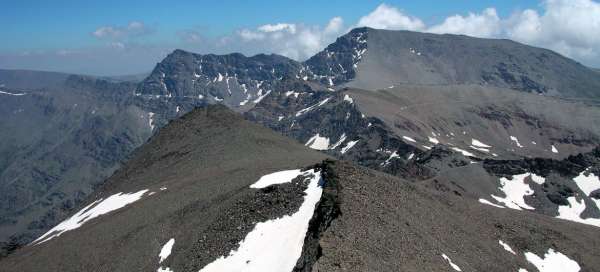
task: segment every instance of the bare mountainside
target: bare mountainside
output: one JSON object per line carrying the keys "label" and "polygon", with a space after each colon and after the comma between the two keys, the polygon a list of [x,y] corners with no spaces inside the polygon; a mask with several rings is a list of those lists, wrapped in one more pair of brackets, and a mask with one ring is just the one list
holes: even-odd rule
{"label": "bare mountainside", "polygon": [[[345,162],[323,160],[325,156],[258,125],[249,122],[222,106],[211,106],[205,109],[197,109],[166,126],[146,144],[136,151],[130,161],[84,202],[84,209],[33,243],[0,261],[4,271],[88,271],[207,271],[255,269],[286,271],[376,271],[387,270],[420,271],[426,270],[499,271],[540,268],[539,260],[558,260],[562,265],[577,266],[583,271],[595,271],[599,264],[597,227],[552,218],[530,212],[495,208],[451,191],[431,190],[406,180]],[[297,223],[286,228],[286,221],[299,219]],[[301,241],[287,244],[281,241]]]}
{"label": "bare mountainside", "polygon": [[457,35],[442,35],[402,31],[366,29],[367,49],[358,66],[355,78],[351,86],[366,89],[380,89],[399,84],[443,85],[454,84],[477,84],[564,97],[599,98],[600,78],[593,70],[550,50],[532,47],[508,40],[483,39]]}
{"label": "bare mountainside", "polygon": [[590,150],[597,146],[600,141],[600,112],[597,106],[588,103],[513,91],[509,90],[477,85],[449,85],[443,86],[402,85],[373,91],[350,89],[346,93],[355,100],[359,108],[364,114],[383,120],[397,135],[414,139],[416,145],[420,147],[441,144],[462,149],[482,157],[502,157],[507,158],[530,157],[547,157],[560,158]]}

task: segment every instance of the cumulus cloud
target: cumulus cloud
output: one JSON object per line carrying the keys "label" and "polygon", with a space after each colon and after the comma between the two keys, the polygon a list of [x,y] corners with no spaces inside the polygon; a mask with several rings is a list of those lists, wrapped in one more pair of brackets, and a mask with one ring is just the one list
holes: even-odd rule
{"label": "cumulus cloud", "polygon": [[228,46],[236,45],[245,49],[246,52],[267,52],[280,54],[294,59],[301,60],[308,58],[323,49],[329,43],[335,40],[336,37],[344,33],[344,23],[342,17],[333,17],[324,27],[318,26],[308,26],[303,24],[285,23],[268,24],[259,26],[254,29],[239,29],[233,37],[221,37],[222,45]]}
{"label": "cumulus cloud", "polygon": [[293,34],[296,32],[296,25],[294,24],[283,23],[280,23],[276,24],[268,24],[258,27],[258,31],[264,32],[267,33],[276,32],[280,32],[284,31]]}
{"label": "cumulus cloud", "polygon": [[548,48],[591,65],[600,66],[600,21],[600,3],[590,0],[547,0],[542,4],[543,9],[541,14],[534,10],[525,10],[519,13],[516,13],[506,20],[506,37],[525,43]]}
{"label": "cumulus cloud", "polygon": [[125,26],[102,26],[96,29],[92,34],[95,38],[101,39],[118,40],[141,36],[149,34],[153,32],[153,30],[145,25],[143,22],[133,21]]}
{"label": "cumulus cloud", "polygon": [[380,4],[376,9],[367,15],[360,18],[356,26],[365,26],[380,29],[405,30],[419,31],[425,29],[425,24],[418,18],[406,15],[403,12],[396,8],[385,4]]}
{"label": "cumulus cloud", "polygon": [[428,32],[444,34],[446,33],[453,34],[461,34],[479,37],[494,37],[501,33],[501,21],[497,14],[496,10],[493,8],[487,8],[481,14],[470,13],[466,16],[458,15],[454,15],[447,18],[440,24],[431,27],[427,29]]}

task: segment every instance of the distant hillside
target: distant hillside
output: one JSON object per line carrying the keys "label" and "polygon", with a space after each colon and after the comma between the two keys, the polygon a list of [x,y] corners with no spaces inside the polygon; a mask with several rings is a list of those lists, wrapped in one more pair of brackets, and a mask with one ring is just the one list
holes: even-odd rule
{"label": "distant hillside", "polygon": [[27,90],[49,87],[53,87],[62,85],[70,75],[70,74],[55,72],[38,71],[28,70],[14,70],[0,69],[0,87],[19,89],[29,89]]}

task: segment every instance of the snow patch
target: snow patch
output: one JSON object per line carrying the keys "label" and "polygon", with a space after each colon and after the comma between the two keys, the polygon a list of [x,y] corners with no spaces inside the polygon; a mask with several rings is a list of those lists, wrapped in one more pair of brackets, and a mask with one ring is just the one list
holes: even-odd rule
{"label": "snow patch", "polygon": [[297,97],[301,94],[299,92],[291,91],[287,91],[285,94],[286,97],[290,97],[288,96],[292,95],[296,98],[299,98]]}
{"label": "snow patch", "polygon": [[556,217],[558,218],[576,222],[584,224],[592,225],[600,228],[600,219],[596,218],[584,218],[586,219],[581,218],[581,214],[583,213],[586,208],[585,201],[582,200],[581,202],[577,201],[576,197],[572,196],[572,197],[567,198],[569,205],[562,205],[558,207],[558,211],[559,215]]}
{"label": "snow patch", "polygon": [[62,222],[31,243],[34,244],[40,244],[59,236],[68,231],[76,229],[80,227],[87,222],[95,218],[100,216],[122,208],[141,199],[144,194],[149,190],[145,189],[134,193],[119,193],[112,195],[104,200],[97,200],[90,204],[68,219]]}
{"label": "snow patch", "polygon": [[557,149],[553,144],[551,147],[552,154],[553,153],[559,153]]}
{"label": "snow patch", "polygon": [[271,90],[270,90],[265,93],[266,94],[261,95],[253,101],[256,105],[258,103],[265,98],[265,97],[271,93]]}
{"label": "snow patch", "polygon": [[516,255],[515,251],[513,251],[511,247],[506,243],[501,240],[499,240],[499,244],[507,251],[513,254],[514,255]]}
{"label": "snow patch", "polygon": [[437,138],[433,137],[428,137],[429,142],[430,142],[434,144],[439,144],[439,140]]}
{"label": "snow patch", "polygon": [[517,137],[513,136],[510,136],[510,140],[514,142],[515,142],[516,145],[520,148],[524,147],[520,144],[520,143]]}
{"label": "snow patch", "polygon": [[276,172],[266,175],[262,176],[258,181],[249,186],[252,188],[258,189],[267,187],[271,185],[277,184],[288,183],[292,180],[303,173],[300,169],[295,169],[293,170],[287,170]]}
{"label": "snow patch", "polygon": [[413,138],[406,136],[402,136],[403,139],[410,142],[416,143],[416,139],[415,141]]}
{"label": "snow patch", "polygon": [[307,108],[301,110],[296,113],[296,117],[298,117],[312,110],[317,107],[321,106],[328,102],[331,98],[330,96],[322,101]]}
{"label": "snow patch", "polygon": [[174,238],[171,238],[168,242],[164,244],[159,254],[159,259],[160,257],[159,264],[161,263],[170,256],[175,240]]}
{"label": "snow patch", "polygon": [[577,262],[574,261],[565,255],[550,248],[543,258],[541,258],[535,254],[530,252],[526,252],[525,255],[527,261],[534,265],[540,272],[577,272],[581,269]]}
{"label": "snow patch", "polygon": [[594,191],[600,189],[600,180],[598,176],[597,176],[593,173],[589,173],[589,175],[585,175],[585,172],[589,170],[590,169],[586,169],[586,171],[581,172],[577,177],[573,178],[573,180],[582,191],[588,196]]}
{"label": "snow patch", "polygon": [[464,156],[477,157],[472,153],[467,151],[456,147],[452,147],[451,149],[457,152],[459,152]]}
{"label": "snow patch", "polygon": [[346,139],[346,137],[347,137],[345,133],[344,133],[340,136],[339,140],[332,146],[328,148],[330,149],[334,149],[341,145]]}
{"label": "snow patch", "polygon": [[349,141],[346,145],[346,146],[341,149],[343,150],[339,151],[343,154],[345,153],[355,145],[359,140],[355,140],[357,141]]}
{"label": "snow patch", "polygon": [[485,148],[478,147],[474,146],[470,145],[472,146],[468,146],[472,149],[486,153],[489,153],[490,151],[489,149]]}
{"label": "snow patch", "polygon": [[346,101],[351,104],[353,103],[353,99],[348,95],[346,93],[343,99],[345,101]]}
{"label": "snow patch", "polygon": [[478,201],[483,204],[489,205],[499,208],[505,208],[504,206],[498,205],[491,202],[485,199],[481,198]]}
{"label": "snow patch", "polygon": [[491,148],[492,146],[486,144],[476,139],[472,138],[472,140],[471,145],[476,147],[485,148]]}
{"label": "snow patch", "polygon": [[310,138],[305,145],[313,149],[318,150],[327,150],[329,147],[329,138],[323,137],[321,137],[318,132],[317,134]]}
{"label": "snow patch", "polygon": [[531,176],[530,172],[518,175],[513,175],[511,179],[504,178],[500,178],[500,183],[501,187],[499,188],[507,197],[500,197],[495,195],[491,195],[495,200],[503,204],[507,207],[513,209],[520,210],[525,209],[532,210],[536,209],[525,203],[524,197],[527,196],[532,195],[534,192],[525,181],[525,178]]}
{"label": "snow patch", "polygon": [[302,173],[311,180],[305,191],[304,200],[298,211],[291,215],[286,215],[280,218],[257,223],[254,228],[239,244],[238,249],[231,251],[227,256],[223,256],[201,269],[200,272],[225,271],[244,271],[248,272],[259,271],[292,271],[299,257],[301,256],[303,244],[308,228],[309,222],[313,215],[315,207],[321,197],[322,189],[320,185],[321,179],[321,173],[310,170]]}
{"label": "snow patch", "polygon": [[398,151],[394,151],[388,158],[387,160],[382,163],[381,162],[381,166],[385,166],[389,164],[390,163],[392,159],[398,158],[400,157],[398,153],[396,152]]}
{"label": "snow patch", "polygon": [[456,271],[462,271],[459,266],[452,262],[452,261],[446,254],[442,254],[443,259],[447,261],[453,270],[454,269]]}

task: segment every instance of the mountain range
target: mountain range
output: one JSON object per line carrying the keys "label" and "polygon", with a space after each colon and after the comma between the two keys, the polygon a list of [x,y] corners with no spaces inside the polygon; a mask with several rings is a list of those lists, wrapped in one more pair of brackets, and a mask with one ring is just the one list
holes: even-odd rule
{"label": "mountain range", "polygon": [[[141,81],[134,77],[114,79],[44,72],[1,70],[0,167],[0,237],[6,257],[0,263],[8,271],[132,271],[217,271],[221,269],[262,270],[267,266],[296,271],[448,270],[465,271],[542,271],[540,263],[554,261],[590,272],[598,268],[597,234],[600,223],[600,115],[600,73],[551,51],[504,40],[481,39],[464,36],[357,28],[352,30],[303,63],[277,55],[201,55],[179,50],[172,52]],[[269,248],[255,239],[256,231],[276,239],[300,241],[256,255],[257,248]],[[172,253],[162,256],[165,245]],[[290,232],[276,231],[281,225]]]}

